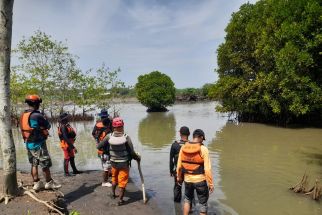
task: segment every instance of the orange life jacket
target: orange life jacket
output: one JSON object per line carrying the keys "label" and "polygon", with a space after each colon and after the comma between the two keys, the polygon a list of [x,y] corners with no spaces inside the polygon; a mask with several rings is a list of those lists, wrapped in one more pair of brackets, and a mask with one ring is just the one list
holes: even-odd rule
{"label": "orange life jacket", "polygon": [[[94,136],[97,142],[99,142],[103,140],[107,134],[111,132],[110,128],[103,125],[102,121],[97,121],[95,126],[96,128],[95,134]],[[103,150],[98,150],[98,155],[102,155],[104,153]]]}
{"label": "orange life jacket", "polygon": [[182,148],[182,152],[181,156],[182,164],[182,171],[183,173],[194,174],[204,174],[204,160],[201,156],[201,144],[197,143],[192,143],[188,142],[183,145]]}
{"label": "orange life jacket", "polygon": [[65,125],[61,125],[61,123],[58,128],[58,135],[60,139],[60,147],[64,149],[67,149],[68,147],[68,143],[64,140],[62,132],[62,126],[66,126],[67,130],[67,134],[68,138],[72,144],[74,144],[76,137],[76,132],[69,124]]}
{"label": "orange life jacket", "polygon": [[94,136],[97,141],[99,139],[99,135],[101,131],[104,127],[103,123],[101,122],[103,121],[97,121],[95,125],[96,128]]}
{"label": "orange life jacket", "polygon": [[34,142],[38,140],[40,135],[42,138],[47,139],[47,138],[49,134],[48,129],[42,128],[36,129],[31,127],[30,124],[29,120],[31,115],[33,112],[33,110],[26,110],[21,114],[20,121],[20,127],[22,135],[24,142]]}

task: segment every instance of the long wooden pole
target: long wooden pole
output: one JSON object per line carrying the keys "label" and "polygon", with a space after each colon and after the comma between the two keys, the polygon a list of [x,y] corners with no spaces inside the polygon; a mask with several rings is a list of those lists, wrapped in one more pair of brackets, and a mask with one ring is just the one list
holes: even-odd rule
{"label": "long wooden pole", "polygon": [[138,163],[138,169],[140,176],[142,187],[143,200],[144,204],[147,203],[145,188],[143,174],[141,168],[140,162],[138,160],[137,165]]}

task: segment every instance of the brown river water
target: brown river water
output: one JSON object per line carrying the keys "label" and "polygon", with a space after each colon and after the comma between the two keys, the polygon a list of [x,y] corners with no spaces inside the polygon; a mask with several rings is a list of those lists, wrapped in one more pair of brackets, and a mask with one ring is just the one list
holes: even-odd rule
{"label": "brown river water", "polygon": [[[126,132],[131,136],[135,148],[142,156],[142,168],[145,179],[145,185],[149,196],[156,200],[163,214],[182,214],[180,204],[174,204],[172,198],[173,179],[169,175],[169,152],[171,144],[174,140],[179,138],[178,131],[182,125],[187,125],[192,130],[200,128],[205,131],[206,138],[205,145],[210,149],[215,187],[215,191],[209,198],[209,214],[226,215],[322,215],[322,203],[314,201],[307,197],[292,192],[287,189],[298,182],[306,170],[310,178],[310,187],[316,178],[322,179],[322,129],[308,128],[283,128],[253,123],[238,123],[227,122],[227,115],[214,112],[215,102],[208,103],[178,104],[170,108],[168,113],[146,113],[145,108],[139,104],[125,104],[121,106],[121,115],[124,119]],[[76,161],[79,169],[84,170],[100,169],[100,164],[96,154],[95,143],[91,136],[91,132],[94,122],[71,123],[76,129],[78,134],[76,145],[79,152],[76,156]],[[53,171],[62,173],[62,164],[63,154],[59,147],[59,141],[57,135],[57,125],[54,125],[47,143],[53,162]],[[27,154],[19,132],[14,128],[14,136],[17,149],[18,169],[28,171],[30,167],[27,158]],[[136,163],[132,162],[131,177],[139,187],[140,183]]]}

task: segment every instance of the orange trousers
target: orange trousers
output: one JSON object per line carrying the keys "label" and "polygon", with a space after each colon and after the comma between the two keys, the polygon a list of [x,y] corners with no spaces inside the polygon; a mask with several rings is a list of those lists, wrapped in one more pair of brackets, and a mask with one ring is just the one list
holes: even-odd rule
{"label": "orange trousers", "polygon": [[129,174],[129,168],[125,168],[119,169],[112,167],[112,184],[114,185],[118,185],[120,189],[121,188],[126,188],[127,182],[128,184]]}

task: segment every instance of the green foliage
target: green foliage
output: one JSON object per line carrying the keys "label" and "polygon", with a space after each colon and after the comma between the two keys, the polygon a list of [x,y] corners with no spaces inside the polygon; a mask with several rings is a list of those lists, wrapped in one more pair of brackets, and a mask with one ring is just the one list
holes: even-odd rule
{"label": "green foliage", "polygon": [[[50,92],[56,89],[63,89],[60,91],[60,99],[64,102],[65,91],[70,83],[69,77],[75,69],[75,57],[68,52],[68,47],[61,42],[58,42],[54,40],[48,35],[38,30],[28,39],[24,38],[18,43],[17,47],[14,51],[18,56],[20,64],[14,67],[18,71],[24,74],[26,78],[33,87],[33,88],[38,89],[38,93],[43,97],[47,97]],[[44,100],[43,109],[48,105],[48,100]]]}
{"label": "green foliage", "polygon": [[80,212],[79,212],[75,210],[72,211],[68,214],[71,215],[80,215]]}
{"label": "green foliage", "polygon": [[138,82],[135,87],[138,100],[145,106],[149,108],[147,109],[153,111],[166,110],[167,105],[168,106],[173,104],[175,100],[175,89],[174,84],[170,77],[158,71],[154,71],[148,74],[139,76],[138,78]]}
{"label": "green foliage", "polygon": [[224,43],[218,47],[218,67],[219,81],[210,89],[210,96],[221,101],[221,106],[216,108],[221,111],[237,111],[242,119],[248,121],[253,120],[257,121],[280,122],[286,123],[300,121],[308,121],[312,119],[322,119],[322,36],[322,2],[318,0],[260,0],[255,5],[247,3],[241,6],[239,11],[233,14],[231,20],[226,29],[227,34]]}
{"label": "green foliage", "polygon": [[24,100],[25,95],[32,93],[38,93],[43,99],[43,109],[49,111],[53,116],[53,112],[63,112],[66,104],[70,103],[74,104],[74,111],[76,105],[82,108],[84,114],[95,106],[100,107],[109,107],[115,103],[113,99],[119,96],[118,91],[119,88],[125,88],[124,83],[117,78],[121,70],[110,71],[104,64],[96,71],[90,70],[83,72],[77,67],[77,57],[69,53],[68,47],[61,42],[53,40],[50,36],[41,31],[37,31],[29,38],[23,38],[18,44],[14,52],[18,56],[19,64],[12,68],[13,72],[11,79],[11,98],[13,102],[13,109],[17,110],[17,106]]}

